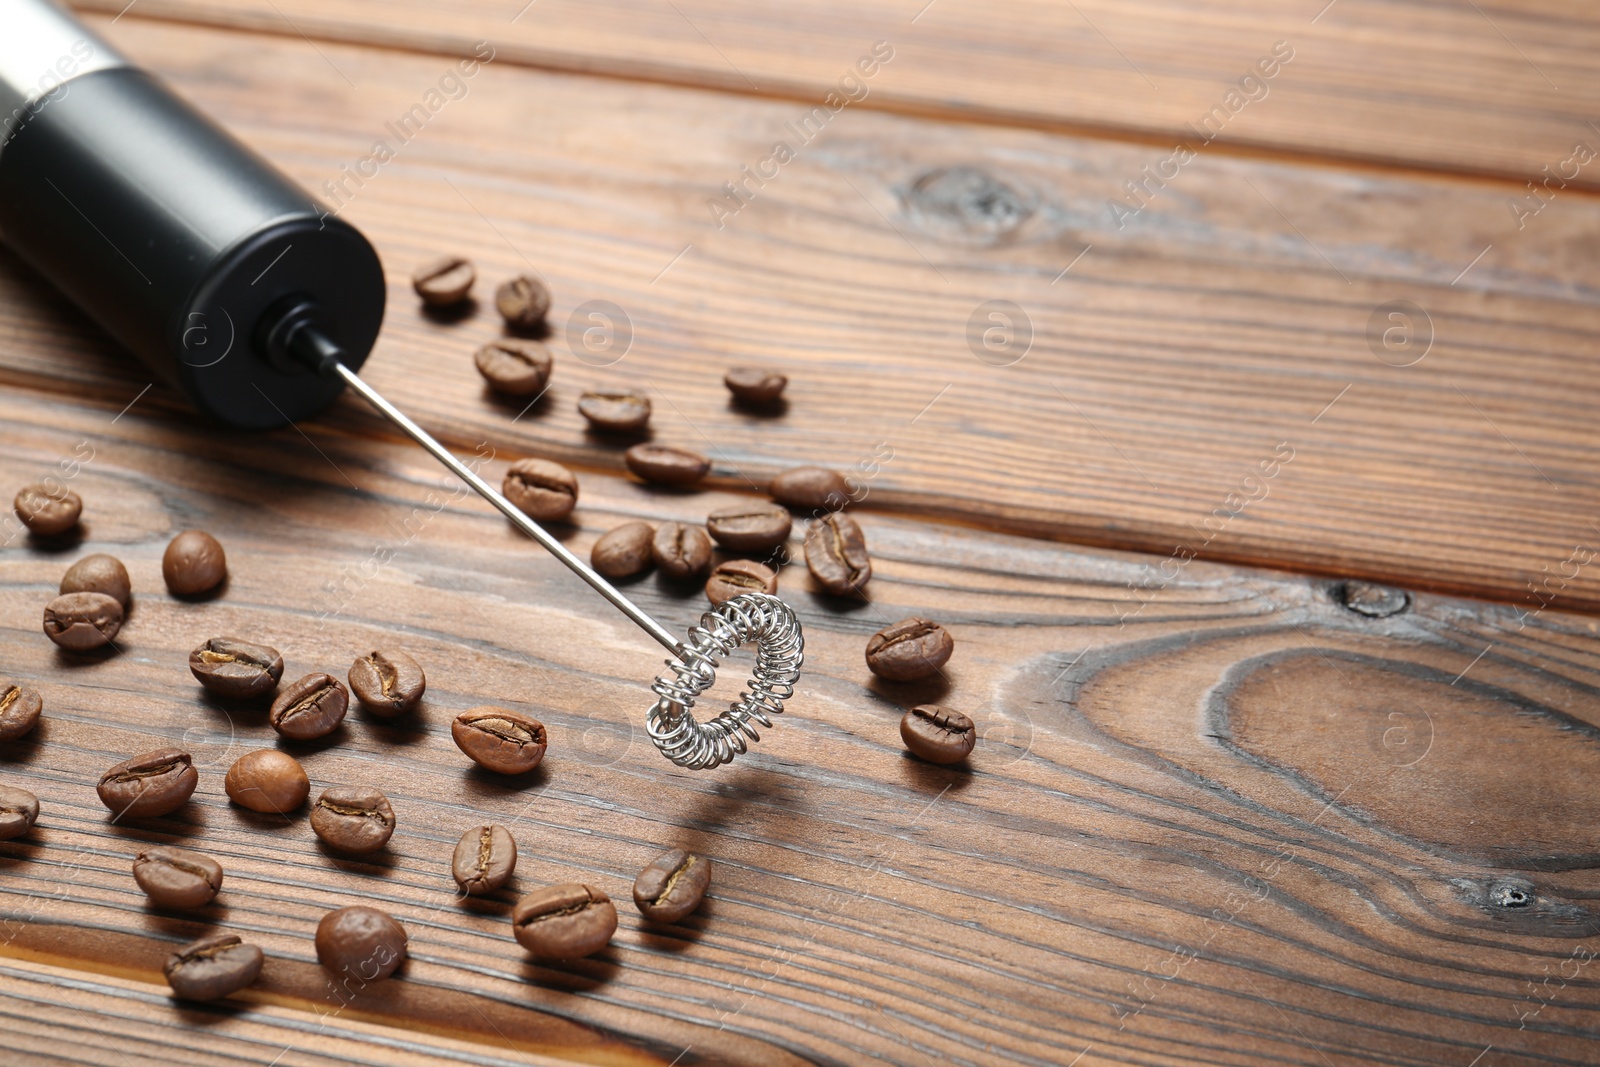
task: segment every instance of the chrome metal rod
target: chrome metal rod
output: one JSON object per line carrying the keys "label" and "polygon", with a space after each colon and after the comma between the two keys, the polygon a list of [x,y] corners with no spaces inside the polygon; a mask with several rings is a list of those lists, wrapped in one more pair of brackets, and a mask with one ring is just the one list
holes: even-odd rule
{"label": "chrome metal rod", "polygon": [[500,511],[519,529],[541,545],[659,643],[675,655],[684,654],[686,645],[657,622],[457,458],[446,448],[341,362],[330,360],[332,370],[376,409]]}

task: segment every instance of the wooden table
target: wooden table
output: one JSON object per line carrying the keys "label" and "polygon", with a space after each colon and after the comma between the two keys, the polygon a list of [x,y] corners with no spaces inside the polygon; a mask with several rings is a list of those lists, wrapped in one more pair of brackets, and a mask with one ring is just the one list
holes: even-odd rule
{"label": "wooden table", "polygon": [[[0,1003],[8,1057],[24,1063],[917,1064],[1583,1065],[1600,1059],[1600,663],[1595,442],[1600,161],[1578,161],[1600,144],[1599,15],[1570,0],[1500,6],[1369,0],[930,3],[510,0],[453,5],[397,0],[90,0],[92,24],[312,189],[334,196],[385,257],[391,309],[367,377],[492,476],[526,454],[571,464],[583,493],[565,540],[578,553],[624,519],[699,521],[791,465],[822,462],[855,477],[876,575],[859,603],[822,596],[795,565],[781,583],[807,628],[807,673],[785,719],[731,768],[688,774],[661,759],[640,728],[660,649],[349,397],[302,427],[252,437],[206,426],[0,247],[0,487],[66,471],[87,503],[82,541],[64,549],[12,535],[0,556],[0,667],[45,694],[46,721],[0,755],[0,778],[37,791],[45,811],[32,835],[0,845]],[[275,742],[262,713],[210,701],[185,671],[187,650],[215,634],[252,635],[283,650],[293,676],[396,644],[427,667],[425,708],[398,724],[354,714],[332,743],[296,748],[315,784],[376,784],[393,798],[401,829],[375,860],[322,851],[303,818],[259,818],[228,803],[221,774],[240,753]],[[456,321],[421,315],[407,283],[414,265],[448,251],[477,262],[481,287],[531,268],[553,288],[553,392],[527,413],[487,396],[469,358],[499,327],[487,305]],[[705,449],[716,463],[706,492],[656,492],[624,476],[619,446],[585,434],[573,402],[583,388],[627,383],[652,393],[655,439]],[[56,651],[38,621],[67,563],[91,550],[125,559],[137,594],[117,655],[83,660]],[[612,947],[568,966],[530,963],[507,934],[518,891],[581,879],[625,902]],[[411,959],[395,980],[341,992],[316,963],[310,936],[324,911],[369,900],[410,930]],[[161,743],[183,744],[203,770],[194,801],[168,818],[112,825],[91,784],[111,762]],[[171,1002],[158,970],[173,946],[219,928],[242,932],[269,956],[259,984],[219,1005]],[[551,756],[528,783],[475,772],[449,742],[449,718],[483,702],[525,710],[550,726]],[[192,916],[150,907],[129,876],[132,853],[150,842],[202,847],[228,869],[223,894]],[[625,904],[636,870],[673,845],[714,859],[713,898],[681,924],[646,924]],[[861,657],[869,633],[914,613],[949,625],[958,651],[935,685],[874,681]],[[457,904],[447,858],[460,832],[488,817],[512,827],[524,853],[512,888]],[[226,543],[232,576],[218,599],[180,603],[163,592],[159,555],[174,531],[198,525]],[[982,733],[969,767],[937,768],[904,754],[895,721],[924,700],[966,710]],[[728,407],[721,372],[747,362],[791,373],[787,411],[765,419]],[[617,363],[568,346],[591,300],[622,308],[631,340]],[[650,577],[627,591],[675,629],[696,621],[703,598]],[[428,121],[403,143],[385,125],[421,103]],[[473,52],[494,56],[469,79],[443,80]],[[382,139],[393,158],[349,180]]]}

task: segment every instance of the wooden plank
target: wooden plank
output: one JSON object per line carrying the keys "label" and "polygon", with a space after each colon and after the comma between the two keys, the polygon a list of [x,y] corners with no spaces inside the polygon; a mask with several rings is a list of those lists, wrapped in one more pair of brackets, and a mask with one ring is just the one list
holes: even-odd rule
{"label": "wooden plank", "polygon": [[[1420,595],[1386,618],[1353,613],[1331,583],[1189,562],[1142,596],[1130,594],[1162,561],[864,514],[876,565],[868,602],[839,604],[786,567],[780,588],[806,625],[807,672],[784,720],[732,768],[682,773],[657,755],[639,727],[661,651],[480,502],[461,498],[421,452],[318,425],[261,436],[221,436],[137,404],[129,413],[12,390],[14,416],[0,425],[0,480],[9,485],[93,452],[71,481],[86,501],[87,539],[69,552],[18,539],[0,561],[0,653],[9,675],[40,688],[47,716],[35,733],[1,752],[3,779],[38,792],[44,813],[29,837],[0,845],[3,952],[138,983],[84,994],[123,1029],[213,1019],[155,997],[158,961],[173,944],[219,927],[247,933],[270,957],[238,1027],[286,1025],[261,1018],[268,1005],[319,1013],[341,1009],[314,961],[310,936],[326,908],[375,901],[409,927],[413,957],[399,977],[351,996],[350,1017],[448,1037],[591,1060],[620,1045],[636,1060],[703,1062],[1139,1064],[1575,1064],[1589,1062],[1600,999],[1594,800],[1600,668],[1593,620]],[[354,713],[331,743],[295,747],[315,785],[369,782],[389,791],[401,825],[383,855],[349,860],[320,850],[301,816],[268,820],[230,806],[220,780],[233,757],[276,741],[259,711],[222,707],[199,692],[185,668],[187,650],[216,633],[251,635],[283,650],[290,674],[342,666],[370,646],[399,643],[427,667],[429,696],[415,720],[385,723]],[[578,877],[623,902],[616,941],[596,958],[558,967],[531,966],[507,935],[506,910],[519,891]],[[112,657],[65,657],[39,633],[38,616],[69,559],[103,549],[127,561],[136,601]],[[196,798],[173,817],[114,825],[92,794],[99,772],[129,752],[182,743],[202,769]],[[552,751],[531,782],[507,782],[473,771],[447,736],[453,713],[487,701],[526,710],[549,725]],[[134,849],[157,841],[204,848],[228,869],[222,896],[194,916],[148,907],[128,874]],[[623,518],[696,520],[734,494],[659,492],[588,471],[567,544],[580,553]],[[678,926],[649,927],[626,905],[632,876],[659,849],[693,847],[717,864],[712,901]],[[957,638],[956,657],[933,685],[874,682],[861,660],[867,634],[912,613],[944,620]],[[513,826],[523,853],[514,887],[471,907],[455,905],[446,859],[461,830],[486,818]],[[895,728],[902,706],[931,698],[972,713],[982,736],[967,769],[929,767],[903,753]],[[179,603],[161,592],[158,559],[171,532],[189,524],[213,530],[229,549],[230,583],[219,600]],[[628,592],[675,629],[704,609],[699,593],[644,578]],[[338,1048],[307,1039],[300,1062],[333,1062]]]}
{"label": "wooden plank", "polygon": [[265,1067],[304,1067],[308,1064],[368,1064],[378,1067],[430,1067],[441,1064],[465,1064],[486,1067],[544,1067],[574,1062],[542,1055],[525,1045],[492,1047],[477,1042],[357,1019],[354,1013],[315,1012],[286,1007],[253,990],[221,1004],[179,1005],[146,981],[84,971],[82,959],[63,966],[9,954],[0,963],[0,1016],[5,1019],[8,1053],[13,1063],[100,1065],[114,1063],[129,1067],[172,1064],[207,1065],[261,1064]]}
{"label": "wooden plank", "polygon": [[[1002,5],[915,0],[873,6],[830,0],[754,6],[721,0],[544,0],[444,5],[418,0],[246,0],[142,0],[136,14],[277,33],[457,54],[487,39],[508,62],[821,102],[878,40],[888,43],[895,57],[868,85],[863,106],[944,117],[1156,139],[1193,138],[1203,116],[1224,104],[1231,114],[1215,133],[1220,144],[1509,176],[1520,184],[1567,159],[1575,141],[1600,144],[1592,124],[1600,110],[1600,93],[1591,58],[1600,42],[1600,20],[1592,5],[1566,0],[1509,5],[1428,3],[1423,0],[1323,0],[1289,5],[1263,0],[1236,2],[1010,0]],[[1293,58],[1275,79],[1245,85],[1255,102],[1225,103],[1227,95],[1280,40]],[[116,14],[122,0],[82,0],[80,7]],[[1592,189],[1599,173],[1592,165],[1572,177]]]}
{"label": "wooden plank", "polygon": [[[719,230],[705,204],[797,116],[791,104],[550,74],[493,63],[351,198],[345,214],[369,232],[389,264],[391,312],[368,374],[393,399],[457,445],[546,454],[582,465],[620,470],[619,446],[584,434],[573,402],[583,388],[634,383],[656,396],[658,438],[708,450],[719,486],[747,488],[790,466],[813,461],[856,473],[870,506],[1073,540],[1383,580],[1588,610],[1600,607],[1593,582],[1555,574],[1577,545],[1594,545],[1589,503],[1600,486],[1590,455],[1597,393],[1590,367],[1600,205],[1578,196],[1557,200],[1519,235],[1503,207],[1510,187],[1202,157],[1120,232],[1104,211],[1106,195],[1150,158],[1137,146],[849,112]],[[446,72],[442,60],[146,22],[127,16],[105,31],[315,190],[372,152],[372,141]],[[511,273],[537,268],[555,289],[553,392],[526,416],[485,396],[468,354],[499,331],[491,309],[452,324],[420,316],[406,277],[426,256],[461,251],[479,263],[482,295]],[[0,251],[0,377],[127,401],[149,381]],[[634,336],[625,360],[603,368],[578,359],[566,333],[579,306],[595,299],[626,308]],[[751,362],[786,368],[794,378],[787,414],[763,420],[730,409],[718,381],[727,366]],[[1006,367],[968,336],[981,304],[1010,299],[1032,322],[1032,350]],[[944,211],[912,188],[951,165],[971,166],[1002,185],[985,209]],[[1370,344],[1392,300],[1412,300],[1430,315],[1432,348],[1418,364]],[[379,433],[373,415],[349,401],[326,418]]]}

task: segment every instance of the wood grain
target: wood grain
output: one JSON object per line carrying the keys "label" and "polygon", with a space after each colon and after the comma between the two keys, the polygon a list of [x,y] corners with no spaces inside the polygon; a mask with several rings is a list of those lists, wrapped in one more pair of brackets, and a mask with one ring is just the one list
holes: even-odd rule
{"label": "wood grain", "polygon": [[[1598,142],[1590,124],[1600,112],[1600,90],[1591,71],[1600,28],[1593,6],[1566,0],[1506,5],[1387,0],[1313,0],[1303,3],[1148,0],[1012,1],[1003,4],[913,0],[869,5],[833,0],[757,6],[721,0],[550,0],[441,5],[421,0],[141,0],[137,14],[248,29],[257,33],[382,44],[413,50],[459,53],[487,39],[510,61],[547,68],[821,102],[876,40],[890,42],[896,56],[863,103],[869,108],[1166,142],[1184,137],[1278,41],[1287,42],[1295,57],[1260,102],[1242,108],[1217,139],[1227,145],[1507,176],[1521,185],[1567,157],[1575,141]],[[122,0],[81,0],[79,7],[117,14]],[[1591,166],[1577,173],[1576,183],[1593,189],[1598,175]]]}
{"label": "wood grain", "polygon": [[[1444,181],[1202,156],[1124,231],[1109,223],[1104,199],[1151,157],[1146,149],[1100,141],[849,111],[719,230],[704,206],[796,116],[792,104],[531,71],[493,62],[350,201],[346,214],[373,238],[389,266],[391,311],[367,373],[381,391],[465,450],[479,443],[620,470],[620,446],[585,434],[573,401],[593,385],[635,384],[655,396],[657,439],[707,450],[718,486],[748,489],[787,467],[814,461],[854,473],[870,506],[1088,543],[1360,577],[1587,610],[1600,606],[1586,573],[1545,586],[1576,546],[1595,542],[1591,420],[1599,401],[1590,366],[1600,204],[1576,195],[1557,200],[1519,235],[1504,210],[1507,183]],[[372,151],[373,140],[447,71],[439,59],[139,21],[130,14],[105,31],[315,190]],[[555,290],[553,391],[528,413],[488,398],[469,366],[470,352],[500,330],[488,307],[457,323],[422,317],[407,282],[412,267],[443,250],[468,254],[479,264],[483,300],[497,280],[534,268]],[[126,401],[149,380],[0,251],[0,378]],[[632,321],[632,346],[621,363],[601,368],[578,359],[566,336],[576,310],[590,300],[614,301]],[[969,323],[985,301],[1012,300],[1032,322],[1032,349],[1010,367],[981,362],[969,346]],[[1380,305],[1403,298],[1430,315],[1433,347],[1414,367],[1380,362],[1368,342]],[[787,414],[765,420],[731,409],[718,382],[728,365],[780,366],[794,377]],[[924,177],[969,167],[999,183],[988,208],[962,210],[913,192]],[[348,401],[325,421],[382,434],[373,414]],[[1258,475],[1283,448],[1294,455],[1272,480]]]}
{"label": "wood grain", "polygon": [[[0,483],[13,484],[89,454],[70,482],[85,497],[85,540],[65,551],[16,537],[0,559],[0,647],[7,672],[44,693],[47,717],[35,734],[1,752],[3,780],[37,791],[45,812],[29,837],[0,845],[0,952],[0,983],[44,1003],[24,1029],[60,1063],[106,1063],[103,1037],[150,1057],[151,1026],[176,1047],[217,1029],[216,1062],[271,1062],[240,1043],[293,1044],[291,1063],[328,1063],[375,1024],[408,1055],[466,1040],[488,1064],[532,1054],[594,1062],[1176,1064],[1578,1064],[1588,1062],[1600,1007],[1595,800],[1600,667],[1594,620],[1416,594],[1381,619],[1351,611],[1339,584],[1191,562],[1167,575],[1154,557],[1106,553],[868,513],[860,517],[876,559],[869,602],[842,603],[816,593],[794,565],[780,582],[807,627],[807,672],[788,713],[747,758],[717,773],[683,773],[659,757],[638,728],[660,651],[479,501],[463,499],[422,453],[322,424],[257,436],[219,435],[145,405],[89,404],[16,389],[0,437]],[[267,819],[229,805],[220,783],[231,759],[276,741],[260,712],[208,700],[185,671],[186,651],[216,633],[246,634],[283,650],[290,673],[343,667],[366,648],[398,643],[429,671],[428,697],[417,718],[393,724],[354,714],[330,743],[295,747],[315,784],[379,783],[393,799],[401,826],[384,854],[353,860],[320,850],[301,816]],[[553,967],[530,965],[506,933],[506,910],[519,891],[578,877],[625,903],[615,943],[594,959]],[[127,561],[136,601],[113,656],[82,659],[61,654],[39,633],[38,615],[70,559],[107,550]],[[338,1002],[313,959],[311,932],[327,908],[375,901],[410,930],[412,958],[398,978]],[[172,945],[218,927],[245,933],[269,954],[261,983],[234,1008],[179,1008],[159,995],[158,963]],[[203,770],[195,800],[170,817],[114,826],[92,793],[97,773],[126,754],[166,742],[185,745]],[[450,716],[485,701],[525,710],[550,726],[551,755],[529,783],[475,772],[448,739]],[[567,544],[580,553],[625,518],[696,520],[734,494],[663,492],[588,468]],[[128,874],[133,851],[146,842],[178,842],[216,855],[229,872],[218,901],[191,917],[149,907]],[[637,868],[671,845],[699,850],[717,865],[711,901],[680,925],[645,925],[625,902]],[[957,637],[956,657],[933,685],[874,682],[861,659],[867,634],[912,613],[941,619]],[[523,854],[514,886],[478,904],[455,904],[447,861],[457,835],[486,816],[513,826]],[[903,706],[930,699],[970,712],[982,734],[969,768],[934,768],[904,754],[894,726]],[[159,554],[173,531],[197,524],[229,549],[230,583],[217,600],[178,603],[160,589]],[[700,594],[644,578],[628,592],[673,628],[704,609]],[[302,1025],[337,1010],[331,1033]]]}
{"label": "wood grain", "polygon": [[332,1063],[406,1067],[456,1063],[501,1067],[553,1067],[574,1061],[544,1056],[521,1044],[514,1049],[490,1050],[479,1041],[357,1019],[355,1012],[323,1013],[288,1007],[256,991],[220,1004],[178,1006],[146,981],[102,973],[103,966],[85,972],[83,959],[66,968],[12,950],[0,964],[0,1012],[4,1012],[8,1055],[29,1064],[113,1063],[129,1066],[181,1063],[198,1065],[275,1064],[287,1067]]}

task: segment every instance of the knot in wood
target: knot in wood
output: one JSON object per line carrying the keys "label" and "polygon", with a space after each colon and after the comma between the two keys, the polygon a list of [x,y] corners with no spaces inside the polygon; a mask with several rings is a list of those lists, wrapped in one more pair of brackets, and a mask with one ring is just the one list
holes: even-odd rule
{"label": "knot in wood", "polygon": [[1334,599],[1351,612],[1371,618],[1385,618],[1404,612],[1411,604],[1409,593],[1399,589],[1358,581],[1341,582],[1334,590]]}
{"label": "knot in wood", "polygon": [[908,216],[924,232],[936,238],[965,244],[994,245],[1006,240],[1032,215],[1034,209],[1025,196],[984,170],[966,165],[934,170],[917,179],[906,198]]}
{"label": "knot in wood", "polygon": [[1533,902],[1533,894],[1526,887],[1513,883],[1499,883],[1492,887],[1489,894],[1490,902],[1495,906],[1508,909],[1517,909],[1529,907]]}

